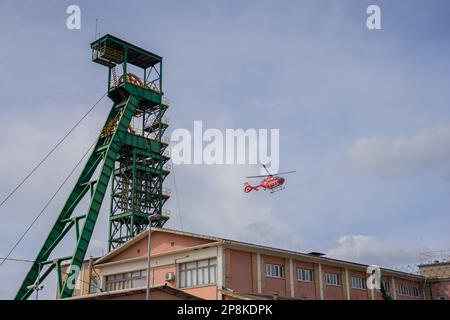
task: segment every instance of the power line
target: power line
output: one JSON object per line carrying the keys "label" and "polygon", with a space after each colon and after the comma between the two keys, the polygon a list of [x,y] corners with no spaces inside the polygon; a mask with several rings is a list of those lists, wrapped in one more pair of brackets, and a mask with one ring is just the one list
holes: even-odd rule
{"label": "power line", "polygon": [[[87,286],[92,286],[101,291],[101,292],[112,293],[111,291],[105,290],[100,287],[91,280],[93,279],[90,279],[90,282],[87,282],[83,280],[79,279],[76,280],[79,281],[83,283],[89,285]],[[16,258],[8,258],[0,257],[0,259],[6,260],[9,261],[20,262],[33,263],[36,261],[32,260]],[[61,271],[62,273],[68,276],[72,275],[62,270]],[[97,276],[98,277],[99,276],[93,267],[93,271]]]}
{"label": "power line", "polygon": [[[83,283],[88,285],[88,293],[89,291],[90,286],[92,286],[97,289],[101,292],[103,292],[107,293],[112,294],[112,292],[108,290],[104,289],[103,289],[94,282],[93,279],[94,278],[93,276],[90,280],[89,278],[89,282],[85,282],[87,281],[81,279],[81,276],[80,279],[76,279],[76,281],[79,281]],[[62,270],[61,271],[62,273],[68,276],[70,276],[72,275]],[[97,275],[98,276],[97,272],[94,271]]]}
{"label": "power line", "polygon": [[[31,260],[18,258],[12,258],[0,257],[0,259],[10,261],[19,262],[32,263],[36,262],[35,260]],[[102,292],[112,293],[110,291],[106,290],[103,289],[94,283],[91,278],[91,280],[90,283],[80,279],[78,279],[76,280],[85,283],[83,284],[91,285]],[[61,271],[61,272],[68,276],[70,276],[70,274],[62,270]],[[93,271],[97,276],[98,277],[99,276],[93,267]]]}
{"label": "power line", "polygon": [[21,262],[33,263],[35,262],[34,260],[30,260],[17,258],[12,258],[0,257],[0,259],[8,261]]}
{"label": "power line", "polygon": [[[96,268],[92,268],[93,273],[97,274],[94,276],[90,277],[89,282],[86,281],[81,279],[81,277],[77,277],[76,281],[79,281],[87,285],[88,285],[88,295],[92,293],[89,292],[91,286],[93,287],[102,293],[114,294],[115,292],[103,288],[96,284],[96,281],[93,281],[94,279],[99,277],[99,275],[95,269]],[[10,261],[20,262],[33,263],[37,261],[32,260],[16,258],[8,258],[0,257],[0,259]],[[68,276],[72,276],[67,271],[61,270],[62,273]]]}
{"label": "power line", "polygon": [[83,160],[86,157],[90,150],[94,145],[96,141],[95,140],[88,149],[83,155],[81,159],[79,160],[75,166],[61,184],[56,191],[50,198],[46,203],[39,213],[13,246],[6,256],[0,263],[0,267],[2,266],[4,262],[8,259],[15,249],[20,243],[29,231],[41,216],[65,184],[76,170]]}
{"label": "power line", "polygon": [[50,156],[64,141],[75,129],[93,110],[98,104],[106,95],[108,93],[104,93],[102,97],[87,111],[63,137],[57,143],[43,158],[21,181],[2,201],[0,204],[0,208],[4,205],[13,194],[21,187]]}

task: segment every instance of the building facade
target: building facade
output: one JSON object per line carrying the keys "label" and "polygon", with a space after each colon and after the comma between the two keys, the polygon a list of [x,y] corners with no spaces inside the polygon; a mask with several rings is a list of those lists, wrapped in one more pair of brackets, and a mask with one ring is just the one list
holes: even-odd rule
{"label": "building facade", "polygon": [[424,276],[426,284],[425,289],[426,287],[425,295],[427,299],[434,300],[450,300],[450,259],[445,259],[443,260],[437,260],[419,265],[420,274]]}
{"label": "building facade", "polygon": [[[383,299],[382,290],[367,288],[367,265],[329,258],[317,253],[302,253],[263,246],[220,238],[167,229],[153,228],[151,239],[151,254],[150,287],[168,286],[202,299],[292,299],[325,300],[335,299],[344,300],[375,300]],[[116,296],[122,292],[145,287],[147,276],[147,262],[148,232],[144,232],[120,247],[97,259],[86,262],[84,271],[78,276],[76,295],[80,298],[91,298],[96,295],[105,298],[110,294]],[[385,291],[384,298],[399,300],[414,300],[429,299],[429,285],[423,276],[381,268],[381,282]]]}

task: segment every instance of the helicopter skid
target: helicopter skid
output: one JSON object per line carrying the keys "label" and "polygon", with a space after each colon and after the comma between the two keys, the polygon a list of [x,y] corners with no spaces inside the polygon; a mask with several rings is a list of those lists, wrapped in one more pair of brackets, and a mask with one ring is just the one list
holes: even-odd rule
{"label": "helicopter skid", "polygon": [[284,186],[281,186],[271,189],[270,193],[272,194],[277,192],[280,191],[284,190],[285,188]]}

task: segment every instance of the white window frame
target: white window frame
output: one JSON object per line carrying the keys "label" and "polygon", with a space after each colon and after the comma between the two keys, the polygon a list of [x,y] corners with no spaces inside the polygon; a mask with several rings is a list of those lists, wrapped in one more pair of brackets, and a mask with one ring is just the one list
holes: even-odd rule
{"label": "white window frame", "polygon": [[404,296],[415,297],[420,297],[420,290],[419,288],[415,286],[411,286],[400,284],[397,287],[397,293]]}
{"label": "white window frame", "polygon": [[[178,264],[178,288],[182,288],[182,289],[195,287],[212,285],[217,283],[217,258],[210,258],[208,259],[204,259],[182,263]],[[191,264],[195,264],[195,267],[187,267]],[[207,263],[203,266],[199,266],[200,262],[201,264]],[[199,279],[204,279],[206,278],[208,279],[200,281]],[[211,273],[214,275],[212,280]]]}
{"label": "white window frame", "polygon": [[404,293],[404,286],[402,284],[398,284],[397,289],[398,294],[402,295],[406,295]]}
{"label": "white window frame", "polygon": [[268,263],[266,263],[266,276],[269,277],[280,278],[284,278],[284,267],[283,265]]}
{"label": "white window frame", "polygon": [[390,291],[389,290],[390,286],[388,281],[383,281],[382,284],[386,293]]}
{"label": "white window frame", "polygon": [[362,289],[362,290],[366,289],[365,282],[363,278],[362,277],[358,277],[352,276],[352,288],[355,289]]}
{"label": "white window frame", "polygon": [[301,268],[297,268],[297,277],[298,281],[305,282],[313,282],[313,270],[309,269]]}
{"label": "white window frame", "polygon": [[328,272],[325,273],[326,283],[327,285],[340,286],[341,284],[340,274],[336,273]]}
{"label": "white window frame", "polygon": [[[114,291],[132,288],[143,287],[145,286],[147,276],[147,272],[144,268],[143,270],[138,270],[106,275],[104,277],[104,289],[107,291]],[[136,286],[137,281],[141,282],[145,282],[143,286]]]}

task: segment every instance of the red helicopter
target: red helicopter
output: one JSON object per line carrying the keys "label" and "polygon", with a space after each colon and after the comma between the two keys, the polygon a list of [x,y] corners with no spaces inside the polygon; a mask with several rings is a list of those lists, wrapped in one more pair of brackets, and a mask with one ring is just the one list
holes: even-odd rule
{"label": "red helicopter", "polygon": [[285,182],[285,178],[279,176],[282,175],[296,172],[297,171],[292,171],[280,173],[276,175],[272,175],[268,170],[266,166],[263,164],[264,168],[268,174],[267,175],[249,176],[245,178],[254,178],[265,177],[259,185],[252,186],[247,182],[244,183],[244,193],[248,193],[253,190],[259,191],[259,188],[263,188],[263,190],[268,190],[272,193],[283,190],[285,188],[283,185]]}

